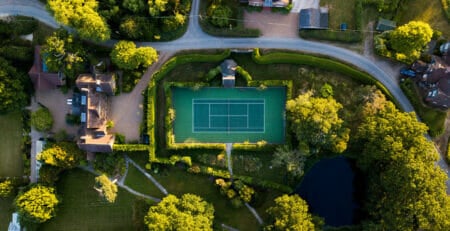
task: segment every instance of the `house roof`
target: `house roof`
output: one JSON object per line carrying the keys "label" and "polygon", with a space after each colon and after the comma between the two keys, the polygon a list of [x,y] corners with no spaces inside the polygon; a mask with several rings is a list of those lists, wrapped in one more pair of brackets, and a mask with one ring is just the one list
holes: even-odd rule
{"label": "house roof", "polygon": [[222,76],[235,76],[235,71],[238,65],[237,64],[233,59],[225,59],[220,65]]}
{"label": "house roof", "polygon": [[76,82],[76,84],[79,89],[84,88],[93,88],[98,92],[102,92],[109,95],[113,95],[116,87],[115,82],[115,75],[112,73],[104,73],[100,74],[81,74],[77,77]]}
{"label": "house roof", "polygon": [[432,56],[432,63],[428,64],[428,68],[424,74],[422,79],[425,83],[420,89],[425,96],[425,100],[429,103],[436,106],[443,108],[450,108],[450,63],[446,61],[447,60],[437,56]]}
{"label": "house roof", "polygon": [[324,29],[328,28],[328,8],[322,7],[320,8],[311,8],[303,9],[300,11],[299,24],[299,29]]}
{"label": "house roof", "polygon": [[397,26],[395,21],[388,20],[383,18],[379,18],[376,28],[377,31],[386,31],[395,29]]}

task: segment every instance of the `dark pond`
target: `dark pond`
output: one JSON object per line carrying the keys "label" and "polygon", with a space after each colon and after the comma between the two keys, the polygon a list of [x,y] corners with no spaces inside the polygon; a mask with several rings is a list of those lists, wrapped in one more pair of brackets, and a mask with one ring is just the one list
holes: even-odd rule
{"label": "dark pond", "polygon": [[358,219],[358,212],[359,206],[355,197],[357,194],[355,185],[358,185],[356,181],[355,173],[350,162],[347,158],[341,156],[322,160],[313,166],[311,170],[307,173],[302,181],[295,191],[299,195],[308,202],[310,212],[325,219],[325,224],[331,226],[336,226],[351,225],[356,223]]}

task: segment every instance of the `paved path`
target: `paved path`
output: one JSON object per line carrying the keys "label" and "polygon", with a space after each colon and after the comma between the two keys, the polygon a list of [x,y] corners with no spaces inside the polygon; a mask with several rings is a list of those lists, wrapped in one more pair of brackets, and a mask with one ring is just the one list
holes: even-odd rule
{"label": "paved path", "polygon": [[232,178],[233,174],[232,166],[231,155],[232,147],[232,143],[226,143],[225,146],[225,148],[227,156],[227,161],[228,169],[230,174],[230,178]]}
{"label": "paved path", "polygon": [[158,188],[164,195],[168,195],[168,193],[166,189],[155,179],[149,174],[141,167],[135,163],[132,159],[127,156],[125,158],[127,162],[131,163],[133,165],[143,174],[151,181],[152,181],[153,184],[158,187]]}
{"label": "paved path", "polygon": [[[404,111],[409,112],[414,110],[409,101],[400,89],[397,77],[398,74],[389,65],[381,65],[376,61],[355,52],[346,49],[323,43],[308,41],[297,38],[283,38],[279,37],[263,38],[221,38],[208,35],[201,31],[198,23],[199,17],[199,6],[200,0],[193,0],[188,29],[184,36],[176,41],[166,42],[139,42],[137,46],[151,46],[161,52],[174,52],[182,50],[199,49],[241,48],[252,48],[256,47],[278,49],[285,49],[323,55],[331,57],[353,65],[373,76],[385,86],[397,100],[400,106]],[[0,16],[11,15],[22,15],[34,17],[39,20],[51,26],[57,27],[58,25],[45,9],[42,3],[35,0],[3,0],[0,4]],[[438,163],[444,171],[450,176],[448,165],[442,161]],[[111,46],[116,42],[114,41],[108,41],[103,44]],[[447,181],[447,188],[450,188],[450,181]]]}
{"label": "paved path", "polygon": [[[30,183],[35,183],[37,182],[36,155],[36,144],[40,137],[42,137],[42,134],[35,129],[35,128],[31,126],[31,130],[29,134],[29,135],[31,139],[30,162]],[[31,105],[26,108],[28,109],[32,112],[36,111],[39,107],[39,106],[34,96],[31,100]]]}

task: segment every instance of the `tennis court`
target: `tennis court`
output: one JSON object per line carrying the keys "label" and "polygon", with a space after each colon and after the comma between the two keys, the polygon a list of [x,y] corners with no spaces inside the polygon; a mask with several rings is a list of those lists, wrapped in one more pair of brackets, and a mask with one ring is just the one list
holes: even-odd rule
{"label": "tennis court", "polygon": [[264,132],[264,117],[265,99],[193,99],[192,106],[193,104],[193,116],[194,120],[193,125],[193,132]]}
{"label": "tennis court", "polygon": [[172,101],[176,116],[173,126],[175,138],[175,142],[179,143],[188,142],[203,142],[207,143],[224,142],[255,142],[264,140],[270,143],[280,143],[284,142],[284,133],[285,129],[284,114],[286,95],[285,88],[281,87],[268,88],[264,90],[259,90],[255,88],[217,88],[209,87],[196,90],[185,88],[174,87],[172,90]]}

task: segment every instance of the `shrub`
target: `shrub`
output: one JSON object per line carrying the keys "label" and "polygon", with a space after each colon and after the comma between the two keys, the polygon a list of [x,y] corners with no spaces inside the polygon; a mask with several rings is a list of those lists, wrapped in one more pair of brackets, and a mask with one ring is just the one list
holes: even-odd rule
{"label": "shrub", "polygon": [[2,182],[0,182],[0,198],[4,198],[9,196],[11,195],[14,188],[11,180],[6,180]]}
{"label": "shrub", "polygon": [[190,173],[194,173],[197,174],[201,172],[201,170],[199,166],[198,165],[194,165],[190,167],[190,169],[189,167],[187,171]]}
{"label": "shrub", "polygon": [[31,114],[31,125],[37,130],[42,132],[43,131],[49,131],[52,127],[53,123],[53,119],[52,115],[48,109],[46,108],[39,108],[39,109]]}
{"label": "shrub", "polygon": [[126,168],[124,156],[118,153],[113,153],[111,154],[97,154],[94,163],[94,167],[96,170],[109,176],[121,175],[125,172]]}

